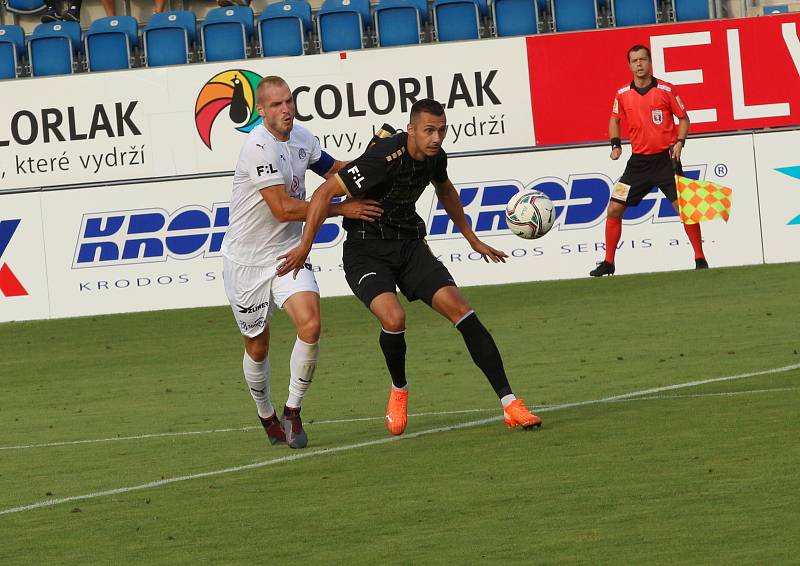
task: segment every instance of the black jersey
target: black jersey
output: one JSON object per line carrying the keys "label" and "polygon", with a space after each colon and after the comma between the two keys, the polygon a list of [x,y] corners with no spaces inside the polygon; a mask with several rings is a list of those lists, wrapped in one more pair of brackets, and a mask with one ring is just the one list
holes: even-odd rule
{"label": "black jersey", "polygon": [[345,218],[342,223],[350,238],[363,239],[415,239],[424,238],[426,234],[425,221],[416,213],[416,202],[431,181],[442,182],[447,180],[447,156],[443,149],[434,157],[427,157],[422,161],[416,161],[407,152],[408,133],[402,132],[380,140],[363,154],[338,172],[337,176],[349,196],[371,199],[379,202],[384,210],[381,217],[372,222]]}

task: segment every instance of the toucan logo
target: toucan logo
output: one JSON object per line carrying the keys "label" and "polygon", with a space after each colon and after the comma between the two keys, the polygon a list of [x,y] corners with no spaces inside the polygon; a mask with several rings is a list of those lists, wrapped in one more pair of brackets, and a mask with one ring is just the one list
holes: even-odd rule
{"label": "toucan logo", "polygon": [[5,251],[20,223],[22,219],[10,219],[8,220],[0,220],[0,294],[6,297],[27,296],[28,293],[11,269],[9,265],[2,261],[2,257]]}
{"label": "toucan logo", "polygon": [[230,120],[235,124],[238,131],[248,133],[261,122],[261,118],[255,110],[255,94],[258,83],[262,77],[256,73],[246,70],[236,69],[222,72],[214,76],[203,86],[198,95],[195,107],[195,120],[198,133],[204,144],[211,150],[211,132],[213,124],[221,112],[227,107]]}

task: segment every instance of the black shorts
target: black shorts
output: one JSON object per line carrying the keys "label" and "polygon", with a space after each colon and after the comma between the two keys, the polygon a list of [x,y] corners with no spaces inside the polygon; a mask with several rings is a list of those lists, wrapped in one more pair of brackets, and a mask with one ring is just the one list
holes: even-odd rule
{"label": "black shorts", "polygon": [[[612,194],[611,200],[630,206],[636,206],[650,192],[653,186],[658,186],[664,195],[673,203],[677,198],[677,193],[675,181],[675,173],[683,175],[680,161],[674,169],[669,150],[658,154],[633,154],[627,164],[624,172]],[[629,186],[627,193],[627,198],[623,198],[625,189],[620,184]]]}
{"label": "black shorts", "polygon": [[343,264],[346,280],[352,291],[368,308],[375,297],[384,292],[395,292],[398,287],[409,301],[420,299],[430,306],[434,293],[443,287],[456,286],[454,279],[445,266],[435,258],[424,239],[401,240],[349,239],[344,242],[343,253]]}

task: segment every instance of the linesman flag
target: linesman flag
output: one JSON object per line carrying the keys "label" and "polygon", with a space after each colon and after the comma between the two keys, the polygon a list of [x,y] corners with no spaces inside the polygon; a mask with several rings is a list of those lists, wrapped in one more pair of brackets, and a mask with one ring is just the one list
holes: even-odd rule
{"label": "linesman flag", "polygon": [[712,182],[695,180],[681,176],[676,176],[679,209],[681,221],[686,224],[696,224],[700,222],[721,218],[727,222],[730,214],[732,189]]}

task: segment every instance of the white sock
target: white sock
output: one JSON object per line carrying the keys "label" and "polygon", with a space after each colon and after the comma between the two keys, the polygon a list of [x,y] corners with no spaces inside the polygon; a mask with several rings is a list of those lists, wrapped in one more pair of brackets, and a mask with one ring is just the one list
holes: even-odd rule
{"label": "white sock", "polygon": [[502,397],[500,400],[503,408],[505,408],[513,402],[516,398],[514,394],[509,394],[507,395]]}
{"label": "white sock", "polygon": [[392,390],[399,391],[408,391],[408,383],[406,383],[406,385],[400,388],[396,387],[393,383],[391,386]]}
{"label": "white sock", "polygon": [[243,368],[245,379],[252,397],[256,404],[258,413],[263,418],[269,418],[275,411],[270,401],[270,387],[271,369],[268,356],[262,362],[257,362],[251,359],[246,350],[243,359]]}
{"label": "white sock", "polygon": [[293,348],[290,360],[290,374],[289,393],[286,405],[290,407],[297,408],[301,407],[302,400],[308,388],[312,382],[317,363],[319,351],[319,341],[313,344],[309,344],[303,341],[298,337]]}

